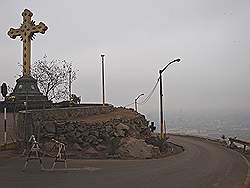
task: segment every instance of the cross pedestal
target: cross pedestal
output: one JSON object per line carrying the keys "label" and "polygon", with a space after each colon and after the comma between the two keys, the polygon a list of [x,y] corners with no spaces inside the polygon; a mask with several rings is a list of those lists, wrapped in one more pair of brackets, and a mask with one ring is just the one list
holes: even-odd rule
{"label": "cross pedestal", "polygon": [[10,94],[11,97],[15,97],[15,101],[11,102],[13,101],[7,101],[7,103],[12,103],[12,108],[15,108],[15,112],[16,111],[24,109],[38,109],[51,107],[52,103],[52,102],[48,100],[48,98],[41,93],[37,85],[37,80],[30,76],[23,76],[16,80],[16,85],[13,91],[14,92]]}

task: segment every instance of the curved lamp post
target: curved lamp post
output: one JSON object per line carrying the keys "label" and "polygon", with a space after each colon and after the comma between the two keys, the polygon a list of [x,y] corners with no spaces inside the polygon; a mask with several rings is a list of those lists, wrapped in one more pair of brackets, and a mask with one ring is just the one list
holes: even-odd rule
{"label": "curved lamp post", "polygon": [[135,100],[135,110],[137,113],[137,101],[140,97],[144,95],[143,93],[138,96],[137,97]]}
{"label": "curved lamp post", "polygon": [[159,75],[160,83],[160,132],[161,130],[160,134],[160,138],[163,139],[163,121],[164,123],[163,114],[163,108],[162,99],[163,95],[162,88],[162,74],[170,64],[177,62],[181,62],[180,61],[179,57],[178,59],[176,59],[167,64],[162,70],[159,70],[160,77]]}

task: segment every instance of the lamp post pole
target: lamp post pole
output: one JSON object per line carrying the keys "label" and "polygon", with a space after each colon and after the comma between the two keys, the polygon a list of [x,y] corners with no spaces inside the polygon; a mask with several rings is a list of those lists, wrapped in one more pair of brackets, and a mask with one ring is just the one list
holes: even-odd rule
{"label": "lamp post pole", "polygon": [[104,78],[105,80],[104,71],[104,56],[106,55],[102,54],[101,53],[102,63],[102,93],[103,107],[105,104],[105,81]]}
{"label": "lamp post pole", "polygon": [[72,65],[70,65],[69,70],[69,100],[71,103],[71,97],[72,89],[71,85],[72,87]]}
{"label": "lamp post pole", "polygon": [[162,72],[163,71],[159,70],[160,78],[159,76],[160,82],[160,138],[163,139],[163,120],[164,122],[163,117],[163,104],[162,99],[163,101],[162,97],[163,99],[162,84]]}
{"label": "lamp post pole", "polygon": [[137,101],[140,97],[144,95],[143,93],[139,95],[135,100],[135,110],[137,113]]}
{"label": "lamp post pole", "polygon": [[180,62],[180,59],[176,59],[174,60],[169,63],[161,70],[159,70],[160,88],[160,138],[163,139],[163,128],[164,124],[163,111],[163,97],[162,99],[163,95],[162,82],[162,74],[170,64],[177,62]]}

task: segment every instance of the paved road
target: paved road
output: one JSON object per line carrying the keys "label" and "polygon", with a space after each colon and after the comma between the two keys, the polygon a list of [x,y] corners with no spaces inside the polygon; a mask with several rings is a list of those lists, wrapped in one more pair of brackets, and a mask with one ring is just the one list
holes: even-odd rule
{"label": "paved road", "polygon": [[[239,188],[244,187],[244,183],[248,172],[248,168],[245,160],[237,153],[211,142],[202,141],[198,138],[186,137],[171,137],[172,140],[184,146],[185,150],[183,153],[163,159],[155,160],[143,160],[129,161],[107,160],[103,161],[97,160],[71,160],[67,162],[71,171],[56,171],[52,172],[46,171],[40,171],[36,161],[29,163],[29,167],[24,173],[21,170],[24,164],[24,158],[20,157],[16,158],[0,159],[0,187],[14,188],[38,188],[77,187],[83,187],[90,188],[94,187],[123,188],[130,188],[134,187],[139,188],[158,187],[181,188],[210,188],[214,187],[227,188]],[[45,167],[51,166],[51,161],[46,161]]]}

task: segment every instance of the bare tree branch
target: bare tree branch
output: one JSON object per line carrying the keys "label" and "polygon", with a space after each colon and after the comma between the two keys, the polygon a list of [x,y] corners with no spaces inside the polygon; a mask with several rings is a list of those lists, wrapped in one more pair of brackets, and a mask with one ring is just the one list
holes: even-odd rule
{"label": "bare tree branch", "polygon": [[[67,100],[69,95],[69,89],[68,91],[69,81],[69,73],[72,66],[71,63],[70,63],[65,60],[55,60],[47,61],[46,56],[43,58],[33,63],[33,67],[31,71],[32,72],[32,76],[38,81],[38,86],[43,94],[48,97],[49,100],[59,101],[60,100]],[[71,82],[72,82],[77,79],[76,78],[76,71],[72,69],[71,74]]]}

